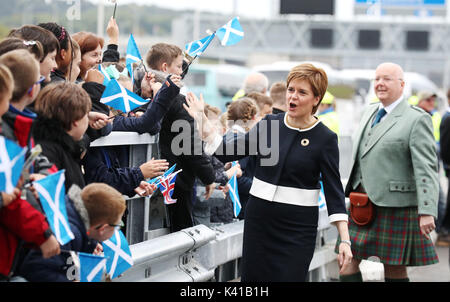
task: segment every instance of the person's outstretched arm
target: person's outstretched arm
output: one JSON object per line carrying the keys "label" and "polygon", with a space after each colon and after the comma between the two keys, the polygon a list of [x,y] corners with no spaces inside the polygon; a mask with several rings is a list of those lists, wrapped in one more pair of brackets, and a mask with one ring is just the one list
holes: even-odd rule
{"label": "person's outstretched arm", "polygon": [[170,75],[156,95],[151,104],[142,116],[138,117],[131,117],[117,116],[114,118],[113,131],[131,131],[141,133],[149,133],[153,135],[157,134],[161,129],[160,122],[165,116],[179,92],[180,88],[179,89],[181,78],[176,75]]}

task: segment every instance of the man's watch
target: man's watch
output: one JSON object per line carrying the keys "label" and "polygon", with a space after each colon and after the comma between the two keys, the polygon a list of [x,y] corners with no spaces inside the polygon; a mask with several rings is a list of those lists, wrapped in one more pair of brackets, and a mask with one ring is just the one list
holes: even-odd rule
{"label": "man's watch", "polygon": [[341,244],[342,243],[348,244],[351,248],[351,241],[349,240],[341,240]]}

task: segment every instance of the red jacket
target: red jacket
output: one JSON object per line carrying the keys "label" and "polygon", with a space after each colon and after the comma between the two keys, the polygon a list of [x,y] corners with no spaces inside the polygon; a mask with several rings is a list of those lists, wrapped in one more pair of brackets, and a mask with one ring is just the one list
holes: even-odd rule
{"label": "red jacket", "polygon": [[26,200],[20,199],[17,199],[7,206],[0,209],[0,274],[6,276],[11,272],[19,241],[20,240],[31,243],[38,247],[47,240],[46,236],[46,232],[49,228],[49,226],[44,215],[33,207]]}
{"label": "red jacket", "polygon": [[[35,208],[26,200],[18,198],[6,207],[0,207],[0,275],[7,276],[14,270],[13,266],[16,255],[18,255],[18,248],[20,240],[33,244],[37,249],[51,235],[51,231],[47,222],[45,215]],[[7,138],[16,141],[22,146],[32,146],[33,144],[30,132],[34,117],[23,115],[10,107],[10,111],[4,114],[1,132]],[[47,172],[54,172],[53,169],[48,169]]]}

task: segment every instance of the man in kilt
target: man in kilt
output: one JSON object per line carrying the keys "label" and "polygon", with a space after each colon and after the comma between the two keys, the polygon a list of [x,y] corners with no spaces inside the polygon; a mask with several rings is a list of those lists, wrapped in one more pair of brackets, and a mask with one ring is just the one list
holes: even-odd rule
{"label": "man in kilt", "polygon": [[366,193],[374,208],[374,218],[367,224],[363,225],[357,221],[356,210],[349,218],[349,230],[354,260],[340,276],[340,281],[362,281],[359,265],[362,259],[377,258],[384,264],[385,281],[409,281],[406,266],[422,266],[438,262],[437,255],[429,235],[435,228],[434,219],[437,215],[437,203],[439,190],[437,160],[431,117],[420,108],[409,105],[403,94],[404,82],[402,68],[395,63],[383,63],[378,66],[375,72],[374,89],[380,102],[370,105],[364,113],[354,139],[352,168],[345,192],[347,197],[353,192]]}

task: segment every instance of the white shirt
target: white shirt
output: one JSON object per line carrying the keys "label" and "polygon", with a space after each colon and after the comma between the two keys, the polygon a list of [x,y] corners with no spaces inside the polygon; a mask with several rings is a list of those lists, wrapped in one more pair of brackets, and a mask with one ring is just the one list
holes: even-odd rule
{"label": "white shirt", "polygon": [[380,122],[384,120],[390,112],[392,112],[399,103],[403,100],[403,96],[400,97],[400,98],[391,104],[385,107],[384,107],[382,103],[380,102],[379,108],[378,110],[380,110],[382,108],[384,108],[386,112],[386,116],[385,114],[381,119]]}

